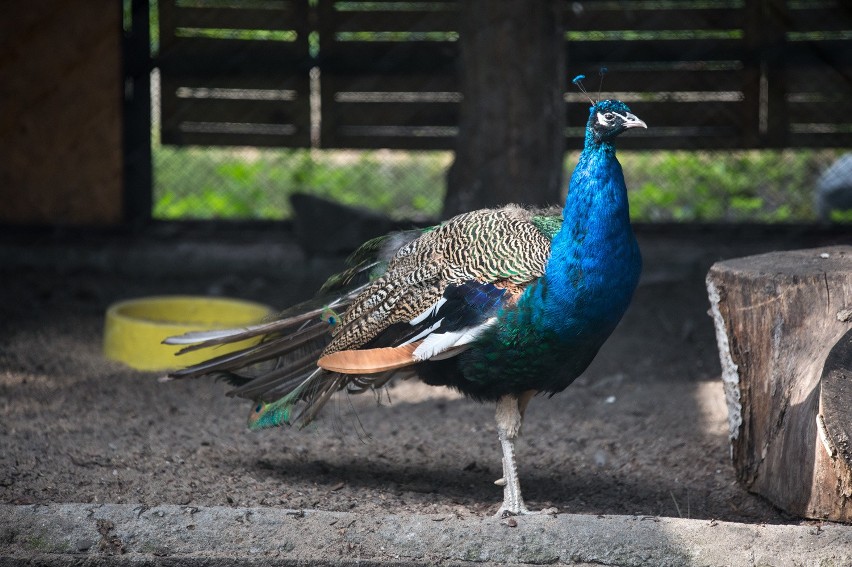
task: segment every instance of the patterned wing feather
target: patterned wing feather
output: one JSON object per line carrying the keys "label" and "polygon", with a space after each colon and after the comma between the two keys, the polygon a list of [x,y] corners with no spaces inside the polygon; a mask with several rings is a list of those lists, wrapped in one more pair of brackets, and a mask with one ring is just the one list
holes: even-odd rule
{"label": "patterned wing feather", "polygon": [[550,253],[550,237],[533,222],[536,213],[514,206],[498,209],[476,211],[458,216],[402,246],[388,264],[385,273],[366,288],[353,302],[333,331],[333,339],[324,352],[324,356],[338,351],[362,348],[399,322],[407,324],[442,300],[449,286],[471,283],[499,284],[505,287],[520,288],[542,276]]}

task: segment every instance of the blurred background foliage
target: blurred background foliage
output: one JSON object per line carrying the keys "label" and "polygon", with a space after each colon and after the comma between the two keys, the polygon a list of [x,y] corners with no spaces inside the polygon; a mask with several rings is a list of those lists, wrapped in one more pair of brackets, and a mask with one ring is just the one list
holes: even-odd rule
{"label": "blurred background foliage", "polygon": [[[452,161],[452,152],[380,150],[358,151],[303,149],[217,148],[181,148],[155,145],[154,158],[155,191],[154,216],[158,219],[282,219],[291,217],[289,196],[297,192],[308,193],[350,205],[373,209],[396,219],[438,219],[446,189],[445,174]],[[637,222],[809,222],[816,221],[815,188],[818,175],[843,153],[840,149],[707,152],[681,151],[618,152],[630,190],[631,212]],[[570,151],[565,160],[566,183],[579,154]],[[832,215],[833,221],[851,221],[852,215],[836,210]],[[519,192],[517,202],[524,202],[524,195]]]}

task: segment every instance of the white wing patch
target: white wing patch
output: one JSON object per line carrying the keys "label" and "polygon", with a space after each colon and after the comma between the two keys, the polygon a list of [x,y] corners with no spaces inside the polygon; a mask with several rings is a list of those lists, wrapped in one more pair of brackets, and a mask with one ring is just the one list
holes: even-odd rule
{"label": "white wing patch", "polygon": [[463,349],[458,348],[471,343],[487,329],[496,323],[496,317],[492,317],[481,324],[474,327],[470,327],[451,332],[443,333],[433,333],[426,336],[422,343],[415,349],[412,356],[415,360],[420,361],[432,359],[441,360],[441,354],[453,349],[455,355]]}
{"label": "white wing patch", "polygon": [[410,339],[401,344],[400,347],[414,342],[424,338],[440,327],[441,323],[443,322],[443,318],[442,318],[429,327],[424,330]]}
{"label": "white wing patch", "polygon": [[427,318],[436,314],[439,309],[445,304],[447,300],[445,297],[441,297],[438,301],[424,311],[409,322],[412,325],[416,325],[423,321]]}

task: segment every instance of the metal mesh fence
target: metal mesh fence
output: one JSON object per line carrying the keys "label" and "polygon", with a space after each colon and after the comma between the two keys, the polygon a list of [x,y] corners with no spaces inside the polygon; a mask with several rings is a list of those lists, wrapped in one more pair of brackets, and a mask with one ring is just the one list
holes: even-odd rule
{"label": "metal mesh fence", "polygon": [[153,218],[161,220],[217,219],[289,219],[292,213],[289,198],[293,193],[306,193],[348,205],[371,209],[397,220],[417,220],[434,219],[439,216],[445,192],[445,174],[452,161],[452,151],[358,150],[335,150],[311,148],[276,148],[241,146],[228,147],[210,146],[180,146],[163,144],[160,138],[161,103],[159,71],[153,70],[151,83],[152,116]]}
{"label": "metal mesh fence", "polygon": [[[294,193],[307,193],[352,206],[369,208],[397,220],[438,219],[446,190],[445,176],[453,153],[391,150],[335,150],[190,147],[175,148],[154,144],[154,218],[164,220],[193,219],[289,219],[292,213],[288,197]],[[691,151],[619,152],[630,193],[631,210],[634,220],[644,222],[809,222],[819,220],[852,221],[846,209],[840,208],[820,214],[819,178],[845,153],[841,149],[763,150],[729,152]],[[578,152],[568,152],[565,163],[566,180],[576,161]],[[524,195],[519,193],[517,201],[524,203]]]}
{"label": "metal mesh fence", "polygon": [[344,151],[340,150],[224,148],[174,148],[162,147],[154,151],[155,185],[153,216],[159,219],[284,219],[291,217],[289,198],[293,193],[305,193],[353,206],[369,208],[395,219],[433,219],[439,216],[444,193],[444,173],[451,159],[449,152],[414,152],[383,150]]}
{"label": "metal mesh fence", "polygon": [[[446,190],[446,172],[454,156],[448,151],[281,149],[242,147],[167,146],[158,140],[156,94],[152,135],[154,182],[154,218],[165,220],[190,219],[289,219],[292,213],[288,197],[295,193],[307,193],[349,205],[371,209],[397,220],[438,219]],[[791,149],[783,150],[695,151],[619,151],[629,190],[633,219],[642,222],[809,222],[819,220],[852,222],[852,215],[841,207],[822,211],[818,184],[828,169],[849,151],[843,149]],[[565,185],[579,153],[576,149],[565,154]],[[523,203],[525,195],[518,193],[517,201]],[[838,178],[834,185],[843,185],[843,178]]]}
{"label": "metal mesh fence", "polygon": [[[160,0],[167,22],[158,22],[154,8],[152,33],[168,96],[163,99],[159,70],[152,73],[153,218],[161,219],[286,219],[292,215],[288,196],[300,192],[378,211],[395,219],[434,219],[440,216],[452,152],[445,150],[320,149],[331,146],[382,147],[382,140],[397,140],[396,148],[421,144],[413,136],[428,129],[432,147],[445,148],[454,129],[458,84],[433,62],[412,75],[406,66],[439,56],[444,65],[456,56],[455,2],[345,2],[325,0],[237,3],[230,0]],[[835,65],[850,44],[849,13],[834,2],[779,2],[777,6],[796,16],[791,22],[818,31],[779,30],[755,19],[758,2],[731,0],[723,4],[691,2],[566,3],[566,37],[576,58],[622,61],[609,87],[634,99],[630,106],[649,123],[652,149],[641,150],[643,139],[626,140],[619,154],[630,190],[631,210],[636,221],[727,221],[794,222],[823,220],[852,221],[843,198],[826,193],[852,183],[852,167],[834,167],[831,186],[819,193],[820,177],[851,148],[825,149],[827,135],[849,136],[848,63]],[[773,59],[754,67],[742,45],[778,32],[798,59],[787,66],[786,81],[776,81]],[[778,132],[799,149],[674,151],[690,126],[716,141],[703,147],[759,147]],[[292,61],[293,77],[285,74],[280,63],[271,74],[260,59],[272,53],[278,62]],[[571,138],[565,160],[566,181],[578,157]],[[747,112],[759,115],[753,126],[736,130]],[[573,93],[565,97],[568,104],[586,104]],[[317,61],[332,62],[319,78]],[[258,145],[233,145],[235,140],[258,140]],[[650,31],[625,31],[650,22]],[[240,118],[241,107],[260,114]],[[639,83],[641,93],[621,92]],[[387,42],[394,43],[393,52],[380,51]],[[567,131],[582,129],[582,124],[567,124]],[[273,25],[271,15],[281,12],[281,21]],[[276,144],[313,147],[270,148]],[[321,125],[315,114],[320,105],[323,113]],[[745,140],[731,142],[731,132]],[[223,29],[220,20],[237,29]],[[637,20],[636,13],[654,16]]]}

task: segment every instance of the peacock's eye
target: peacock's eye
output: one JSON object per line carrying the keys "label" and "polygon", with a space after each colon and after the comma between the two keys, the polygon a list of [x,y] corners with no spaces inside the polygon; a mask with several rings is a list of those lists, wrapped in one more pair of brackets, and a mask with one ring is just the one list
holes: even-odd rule
{"label": "peacock's eye", "polygon": [[608,121],[610,121],[614,119],[614,114],[610,112],[604,114],[604,118]]}
{"label": "peacock's eye", "polygon": [[262,404],[258,404],[255,409],[255,412],[259,414],[262,409]]}

